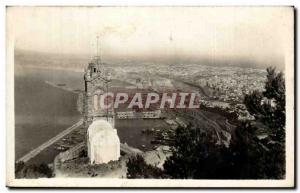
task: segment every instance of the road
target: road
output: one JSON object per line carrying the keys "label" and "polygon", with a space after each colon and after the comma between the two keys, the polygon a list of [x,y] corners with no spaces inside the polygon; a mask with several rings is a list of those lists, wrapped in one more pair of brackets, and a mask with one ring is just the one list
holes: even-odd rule
{"label": "road", "polygon": [[24,162],[24,163],[28,161],[37,155],[42,151],[64,137],[65,136],[73,131],[79,127],[83,124],[83,120],[82,119],[76,123],[63,131],[57,135],[41,145],[34,149],[28,153],[26,154],[18,160],[16,161],[19,162]]}

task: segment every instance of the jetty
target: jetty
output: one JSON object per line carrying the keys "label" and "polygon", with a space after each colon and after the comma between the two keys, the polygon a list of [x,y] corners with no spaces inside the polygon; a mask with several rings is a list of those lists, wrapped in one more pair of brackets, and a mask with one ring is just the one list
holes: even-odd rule
{"label": "jetty", "polygon": [[32,150],[28,153],[24,155],[24,156],[17,160],[17,164],[19,162],[23,162],[25,163],[29,161],[29,160],[33,158],[40,153],[40,152],[44,150],[64,137],[73,131],[78,128],[83,124],[83,120],[82,119],[78,121],[78,122],[64,130],[54,137],[42,144],[36,148]]}

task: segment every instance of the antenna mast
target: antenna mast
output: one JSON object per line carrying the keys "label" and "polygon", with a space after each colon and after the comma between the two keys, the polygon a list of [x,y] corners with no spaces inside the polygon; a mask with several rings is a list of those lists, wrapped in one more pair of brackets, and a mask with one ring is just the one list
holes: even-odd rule
{"label": "antenna mast", "polygon": [[100,64],[98,62],[100,61],[101,63],[100,52],[100,47],[99,40],[99,36],[96,36],[97,42],[97,46],[96,50],[97,48],[96,52],[96,56],[97,64]]}

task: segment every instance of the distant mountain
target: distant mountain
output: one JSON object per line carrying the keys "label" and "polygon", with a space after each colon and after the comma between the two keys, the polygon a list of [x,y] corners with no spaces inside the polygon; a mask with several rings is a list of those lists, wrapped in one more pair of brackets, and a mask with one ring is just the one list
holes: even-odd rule
{"label": "distant mountain", "polygon": [[16,50],[15,51],[15,63],[16,65],[29,66],[42,67],[53,68],[57,68],[79,70],[84,68],[87,64],[89,60],[89,57],[85,55],[66,54],[62,54],[46,53],[34,51],[30,51],[18,49]]}
{"label": "distant mountain", "polygon": [[[135,65],[145,65],[151,63],[157,65],[176,65],[195,64],[211,66],[230,66],[250,68],[262,68],[264,69],[269,66],[273,66],[278,67],[279,70],[284,70],[284,62],[282,58],[271,58],[267,61],[259,62],[254,59],[256,58],[223,58],[205,57],[203,56],[198,58],[186,56],[175,56],[171,57],[157,56],[150,55],[141,57],[142,56],[135,56],[137,57],[123,55],[121,56],[116,56],[108,55],[104,57],[104,61],[106,65],[114,66],[115,65],[119,66],[122,65],[126,66]],[[55,68],[60,68],[78,70],[83,70],[86,66],[90,60],[90,56],[83,54],[79,54],[47,53],[35,51],[31,51],[19,49],[15,49],[15,61],[17,65],[27,65],[40,67]]]}

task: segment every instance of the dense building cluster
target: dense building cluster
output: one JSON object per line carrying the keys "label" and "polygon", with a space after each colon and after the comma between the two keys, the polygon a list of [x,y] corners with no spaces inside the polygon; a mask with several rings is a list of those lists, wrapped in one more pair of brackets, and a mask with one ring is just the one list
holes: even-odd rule
{"label": "dense building cluster", "polygon": [[110,69],[115,79],[121,79],[132,85],[130,88],[149,89],[156,91],[160,91],[171,90],[175,91],[188,89],[193,92],[198,92],[200,95],[202,104],[212,108],[216,107],[239,114],[239,119],[253,119],[246,110],[245,108],[241,108],[245,94],[250,94],[253,90],[263,91],[264,87],[266,74],[265,69],[250,68],[234,67],[236,66],[225,65],[221,67],[201,65],[202,64],[174,64],[170,65],[166,64],[148,63],[138,65],[128,64],[121,66],[117,65]]}

